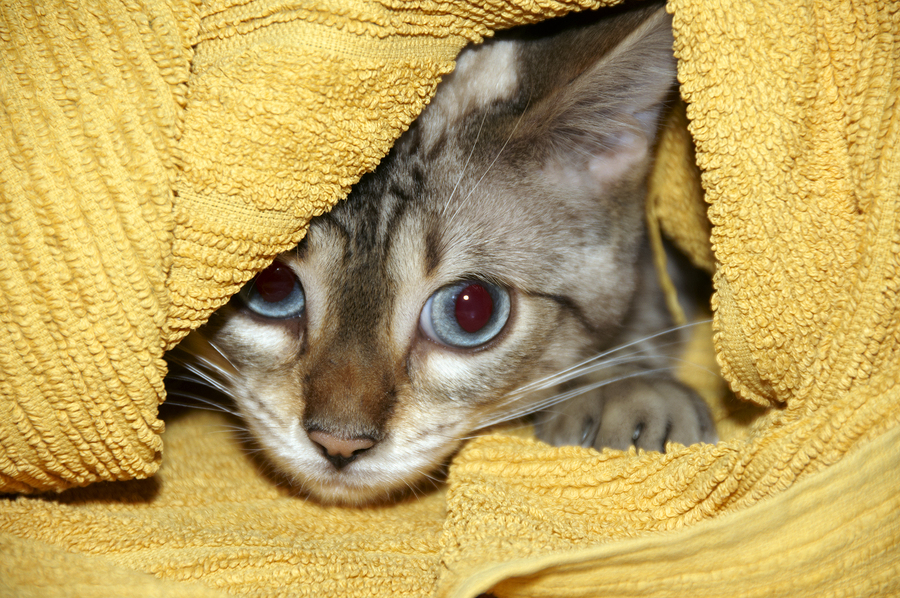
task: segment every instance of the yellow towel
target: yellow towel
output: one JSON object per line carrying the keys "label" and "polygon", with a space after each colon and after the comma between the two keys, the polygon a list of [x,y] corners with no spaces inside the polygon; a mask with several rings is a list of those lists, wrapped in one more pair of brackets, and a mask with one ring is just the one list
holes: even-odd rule
{"label": "yellow towel", "polygon": [[726,379],[743,397],[769,409],[757,419],[724,398],[714,404],[724,442],[676,449],[664,455],[556,449],[514,436],[489,436],[470,443],[455,459],[446,488],[399,505],[368,509],[323,508],[297,498],[267,479],[224,431],[221,416],[194,413],[169,423],[161,469],[160,454],[163,354],[271,257],[301,237],[307,220],[343,195],[419,111],[461,47],[492,30],[569,11],[575,2],[348,2],[280,2],[0,5],[0,148],[0,298],[0,480],[4,491],[52,490],[98,482],[57,495],[10,496],[0,501],[0,595],[220,596],[224,595],[475,596],[692,595],[696,596],[885,595],[900,594],[900,409],[900,322],[897,293],[900,93],[900,11],[892,2],[855,2],[671,1],[681,86],[712,226],[712,256],[704,247],[697,186],[683,129],[669,129],[655,175],[650,214],[701,264],[715,268],[715,350]]}

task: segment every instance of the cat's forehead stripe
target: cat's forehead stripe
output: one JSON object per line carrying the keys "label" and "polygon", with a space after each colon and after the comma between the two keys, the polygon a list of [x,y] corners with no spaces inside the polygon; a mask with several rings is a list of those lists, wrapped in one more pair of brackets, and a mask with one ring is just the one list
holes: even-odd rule
{"label": "cat's forehead stripe", "polygon": [[425,275],[431,277],[440,264],[442,256],[442,249],[439,240],[440,234],[433,225],[429,227],[425,237],[425,247],[424,251],[425,265]]}
{"label": "cat's forehead stripe", "polygon": [[389,251],[392,241],[401,224],[402,219],[406,216],[409,209],[415,204],[415,189],[417,185],[421,188],[422,173],[419,165],[412,164],[410,169],[411,179],[404,184],[397,180],[393,180],[384,199],[385,203],[379,225],[379,244],[386,255]]}

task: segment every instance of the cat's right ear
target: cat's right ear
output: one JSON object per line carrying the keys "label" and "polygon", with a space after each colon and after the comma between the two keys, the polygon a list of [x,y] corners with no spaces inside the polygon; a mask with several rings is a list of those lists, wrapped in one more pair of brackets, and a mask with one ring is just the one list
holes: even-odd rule
{"label": "cat's right ear", "polygon": [[676,64],[672,48],[671,17],[661,8],[654,11],[621,15],[588,28],[569,40],[560,52],[569,52],[584,64],[584,53],[592,53],[588,66],[542,97],[528,112],[520,130],[520,139],[535,149],[543,161],[574,166],[597,183],[614,182],[646,161],[655,142],[660,119],[675,90],[676,82]]}

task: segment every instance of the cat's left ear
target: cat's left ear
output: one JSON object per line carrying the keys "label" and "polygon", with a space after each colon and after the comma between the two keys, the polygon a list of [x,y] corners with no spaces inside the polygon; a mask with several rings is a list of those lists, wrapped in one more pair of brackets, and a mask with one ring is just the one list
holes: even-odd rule
{"label": "cat's left ear", "polygon": [[672,48],[671,17],[661,8],[640,18],[630,15],[614,19],[615,26],[604,23],[580,33],[574,44],[570,41],[568,51],[581,54],[593,52],[589,65],[543,97],[528,112],[522,131],[526,142],[539,147],[544,159],[586,168],[586,173],[603,181],[617,179],[646,161],[655,142],[661,116],[674,95],[676,84],[676,64]]}

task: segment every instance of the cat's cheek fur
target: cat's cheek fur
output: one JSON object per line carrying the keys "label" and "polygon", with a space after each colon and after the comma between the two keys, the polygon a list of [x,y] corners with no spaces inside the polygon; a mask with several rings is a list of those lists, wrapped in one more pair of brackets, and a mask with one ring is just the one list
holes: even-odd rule
{"label": "cat's cheek fur", "polygon": [[267,356],[289,354],[296,340],[286,327],[259,323],[250,318],[244,318],[244,324],[240,333],[242,340],[241,344],[245,346],[252,346],[256,350],[252,352],[245,352],[245,359],[263,359]]}

